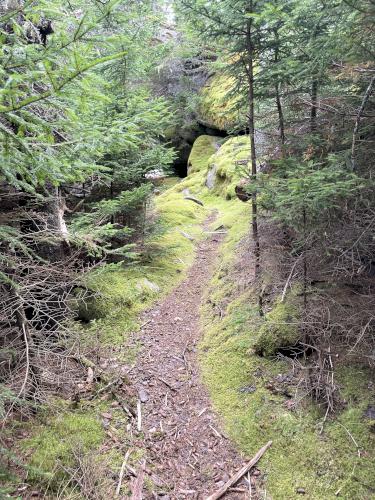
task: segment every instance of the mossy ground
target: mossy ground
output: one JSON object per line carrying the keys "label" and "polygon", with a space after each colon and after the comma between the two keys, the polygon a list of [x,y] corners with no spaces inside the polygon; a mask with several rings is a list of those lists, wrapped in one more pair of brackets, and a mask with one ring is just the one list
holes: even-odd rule
{"label": "mossy ground", "polygon": [[22,442],[22,447],[32,453],[29,462],[29,480],[41,482],[52,487],[62,481],[64,475],[59,465],[67,467],[74,465],[74,452],[85,454],[99,448],[104,438],[105,433],[95,407],[85,406],[76,411],[67,411],[63,407],[60,414],[55,416],[40,417],[33,429],[33,435]]}
{"label": "mossy ground", "polygon": [[[279,375],[290,373],[290,366],[287,362],[255,355],[253,349],[260,330],[266,328],[264,320],[258,317],[255,293],[250,289],[242,290],[230,277],[237,255],[241,253],[239,239],[244,233],[235,225],[230,227],[227,241],[222,248],[222,260],[207,293],[209,300],[202,308],[202,322],[205,335],[200,347],[200,358],[204,379],[208,387],[215,408],[222,418],[225,430],[246,456],[250,457],[269,440],[273,441],[272,447],[262,459],[261,468],[264,478],[264,498],[283,499],[300,498],[297,488],[303,488],[306,498],[319,500],[339,498],[363,500],[375,497],[375,437],[362,415],[370,403],[369,374],[362,368],[341,366],[336,376],[347,402],[345,409],[326,422],[322,433],[320,433],[324,412],[306,399],[301,405],[293,409],[288,408],[285,397],[270,392],[268,382]],[[352,437],[356,440],[361,451],[360,458]],[[217,315],[218,305],[224,314]]]}
{"label": "mossy ground", "polygon": [[[262,460],[261,467],[265,482],[266,498],[283,499],[297,498],[296,488],[304,488],[307,499],[334,499],[338,490],[340,499],[374,499],[375,486],[374,467],[374,437],[362,415],[369,403],[368,372],[357,367],[342,367],[337,376],[348,405],[336,418],[326,422],[323,434],[319,432],[323,416],[319,409],[306,403],[297,409],[288,409],[283,396],[273,394],[266,387],[268,381],[280,373],[287,373],[290,368],[287,363],[251,354],[261,324],[251,288],[233,282],[232,272],[250,225],[250,206],[226,195],[237,174],[232,154],[243,154],[241,144],[246,147],[245,138],[225,142],[220,154],[222,161],[218,168],[226,181],[210,192],[205,186],[208,165],[212,158],[212,143],[201,141],[202,149],[192,161],[192,171],[188,178],[171,186],[154,201],[164,225],[164,231],[150,238],[156,250],[143,265],[110,268],[92,277],[92,284],[102,294],[96,306],[102,308],[101,317],[88,326],[87,333],[99,331],[102,343],[121,344],[130,332],[137,328],[141,312],[180,281],[193,259],[196,241],[203,237],[201,222],[215,209],[219,215],[212,229],[222,225],[227,232],[217,269],[208,292],[210,302],[202,306],[202,322],[205,334],[200,351],[202,370],[215,407],[222,418],[227,432],[242,451],[249,457],[270,438],[274,444]],[[31,436],[21,444],[30,456],[30,462],[38,472],[34,477],[49,479],[57,460],[69,464],[72,459],[71,443],[80,438],[87,449],[100,449],[105,439],[100,418],[103,402],[89,407],[67,411],[56,417],[50,417],[31,428]],[[137,288],[137,284],[143,277],[160,286],[160,293]],[[123,455],[116,451],[105,453],[111,460],[113,470],[118,471]],[[183,190],[187,189],[204,203],[204,207],[183,198]],[[123,430],[120,439],[127,443],[126,426],[119,414],[115,420]],[[361,458],[350,434],[354,437],[362,452]],[[217,314],[218,308],[224,313],[223,319]],[[187,238],[182,231],[195,239]],[[243,272],[251,273],[250,267]]]}
{"label": "mossy ground", "polygon": [[[98,293],[95,301],[87,306],[87,318],[96,317],[81,331],[84,341],[90,343],[94,337],[101,345],[116,346],[123,345],[131,332],[139,329],[141,312],[169,291],[183,278],[193,259],[197,242],[204,237],[202,222],[211,214],[214,209],[218,211],[218,218],[213,228],[222,224],[227,228],[242,225],[242,232],[235,232],[232,241],[236,243],[248,226],[248,218],[243,217],[248,211],[247,206],[236,200],[227,201],[208,190],[205,186],[205,180],[209,159],[217,148],[216,138],[205,137],[198,142],[198,152],[192,159],[192,170],[188,178],[181,181],[168,182],[168,189],[155,198],[154,206],[149,209],[158,212],[161,230],[151,235],[146,243],[149,249],[148,258],[134,264],[125,266],[111,265],[88,276],[87,286]],[[29,478],[39,484],[48,481],[51,487],[59,483],[60,479],[54,477],[54,470],[58,462],[68,467],[73,459],[72,444],[81,441],[84,449],[100,449],[105,439],[100,414],[106,409],[102,402],[93,402],[88,406],[83,406],[73,411],[69,405],[60,409],[57,416],[48,416],[28,427],[31,436],[22,442],[22,447],[29,456],[29,463],[34,471]],[[113,469],[118,470],[124,456],[117,453],[101,452],[103,460],[110,459]],[[183,191],[187,189],[202,200],[204,207],[184,198]],[[145,278],[159,287],[160,291],[156,292],[139,285]],[[136,353],[128,351],[126,361],[131,361]],[[121,438],[125,443],[128,438],[125,431]],[[115,416],[116,423],[121,420],[121,416]],[[125,421],[121,427],[126,428]]]}

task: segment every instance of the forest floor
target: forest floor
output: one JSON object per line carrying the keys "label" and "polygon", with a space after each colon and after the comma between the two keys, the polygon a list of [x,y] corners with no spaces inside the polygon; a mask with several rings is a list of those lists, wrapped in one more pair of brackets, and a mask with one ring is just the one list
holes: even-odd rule
{"label": "forest floor", "polygon": [[[213,272],[223,234],[219,232],[209,233],[209,227],[217,216],[213,213],[205,222],[204,229],[209,234],[198,246],[195,260],[188,272],[186,279],[166,297],[143,315],[143,327],[137,335],[143,346],[131,378],[138,390],[139,399],[142,403],[142,438],[139,445],[147,451],[147,462],[152,464],[151,480],[158,488],[158,492],[151,493],[149,498],[180,499],[187,498],[202,499],[220,488],[243,463],[241,456],[220,429],[220,424],[211,408],[209,396],[201,380],[197,358],[197,345],[201,336],[199,314],[203,296]],[[226,498],[238,499],[249,498],[248,482],[244,481],[226,494]]]}

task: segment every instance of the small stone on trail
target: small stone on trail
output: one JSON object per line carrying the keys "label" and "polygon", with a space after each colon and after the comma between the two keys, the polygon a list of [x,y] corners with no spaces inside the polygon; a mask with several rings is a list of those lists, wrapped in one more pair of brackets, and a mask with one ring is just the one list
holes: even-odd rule
{"label": "small stone on trail", "polygon": [[140,389],[139,392],[139,398],[142,403],[144,403],[148,401],[149,397],[148,393],[144,389]]}

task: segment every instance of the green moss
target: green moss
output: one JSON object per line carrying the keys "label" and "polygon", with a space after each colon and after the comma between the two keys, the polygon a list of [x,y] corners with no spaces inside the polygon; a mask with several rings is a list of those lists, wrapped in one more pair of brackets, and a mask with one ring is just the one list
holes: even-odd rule
{"label": "green moss", "polygon": [[[306,400],[295,409],[287,409],[286,398],[269,391],[269,382],[275,380],[279,374],[289,374],[290,367],[286,362],[257,356],[253,352],[254,340],[261,329],[266,330],[267,337],[271,330],[258,315],[255,294],[251,289],[244,291],[231,278],[239,243],[236,236],[237,226],[229,226],[228,237],[222,252],[223,261],[212,280],[207,296],[210,300],[202,308],[202,323],[205,334],[200,346],[200,360],[204,379],[209,391],[215,408],[223,420],[224,429],[243,453],[249,458],[270,439],[274,443],[262,459],[260,466],[265,478],[266,498],[285,499],[299,498],[297,488],[303,488],[306,493],[305,498],[318,500],[340,498],[359,500],[373,498],[375,490],[375,477],[373,473],[375,462],[375,434],[369,431],[368,422],[362,417],[372,397],[368,388],[370,374],[364,369],[342,366],[337,375],[338,382],[347,400],[347,406],[336,419],[328,420],[321,434],[320,430],[325,412]],[[278,325],[280,317],[284,319],[295,313],[294,307],[278,304],[267,320]],[[349,433],[354,437],[362,451],[361,458]],[[224,317],[218,314],[218,307],[224,312]]]}
{"label": "green moss", "polygon": [[[89,289],[95,292],[95,298],[81,303],[80,308],[80,317],[90,321],[89,325],[82,329],[82,338],[89,342],[95,337],[103,344],[122,344],[127,337],[129,333],[138,329],[140,313],[184,278],[184,273],[191,263],[194,257],[196,243],[202,236],[201,224],[209,212],[204,208],[184,198],[181,192],[183,188],[179,182],[171,188],[155,198],[155,210],[159,216],[158,227],[163,229],[150,237],[146,242],[147,254],[132,265],[110,265],[92,272],[87,278],[86,284]],[[159,294],[142,285],[145,279],[156,285],[160,290]],[[192,239],[188,239],[182,232],[190,235]]]}
{"label": "green moss", "polygon": [[265,316],[265,320],[256,333],[253,346],[256,354],[267,356],[271,356],[275,354],[279,348],[291,347],[297,343],[299,337],[298,324],[298,309],[289,295],[286,302],[278,302],[274,308]]}
{"label": "green moss", "polygon": [[196,172],[202,171],[206,171],[208,163],[209,158],[214,154],[220,143],[221,139],[216,137],[206,135],[202,135],[195,140],[193,147],[190,154],[188,162],[189,170],[189,175]]}
{"label": "green moss", "polygon": [[216,166],[216,181],[213,193],[228,199],[236,198],[235,188],[240,178],[248,175],[248,165],[237,164],[238,161],[249,160],[250,154],[250,144],[248,136],[241,136],[228,139],[214,155],[209,159],[209,167]]}
{"label": "green moss", "polygon": [[31,454],[29,461],[30,468],[29,479],[40,482],[47,482],[52,487],[64,479],[64,474],[61,465],[68,467],[74,463],[74,452],[78,450],[84,453],[97,449],[103,441],[105,435],[101,423],[92,410],[70,412],[46,419],[38,426],[34,426],[32,430],[32,436],[22,442],[23,448]]}
{"label": "green moss", "polygon": [[238,110],[241,98],[237,96],[231,95],[235,86],[235,80],[230,76],[222,73],[218,73],[210,78],[205,87],[202,89],[200,97],[199,113],[201,120],[208,125],[221,130],[230,130],[243,120],[243,113]]}

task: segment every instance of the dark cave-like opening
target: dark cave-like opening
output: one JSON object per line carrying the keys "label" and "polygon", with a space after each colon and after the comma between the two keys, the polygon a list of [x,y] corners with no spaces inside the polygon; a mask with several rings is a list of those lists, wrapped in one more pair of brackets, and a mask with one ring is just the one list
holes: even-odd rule
{"label": "dark cave-like opening", "polygon": [[178,155],[172,166],[174,173],[181,178],[185,178],[188,173],[188,160],[195,141],[199,137],[202,135],[206,135],[225,138],[229,135],[227,131],[210,127],[201,123],[197,122],[191,129],[187,135],[186,130],[184,135],[177,135],[172,144],[177,151]]}

